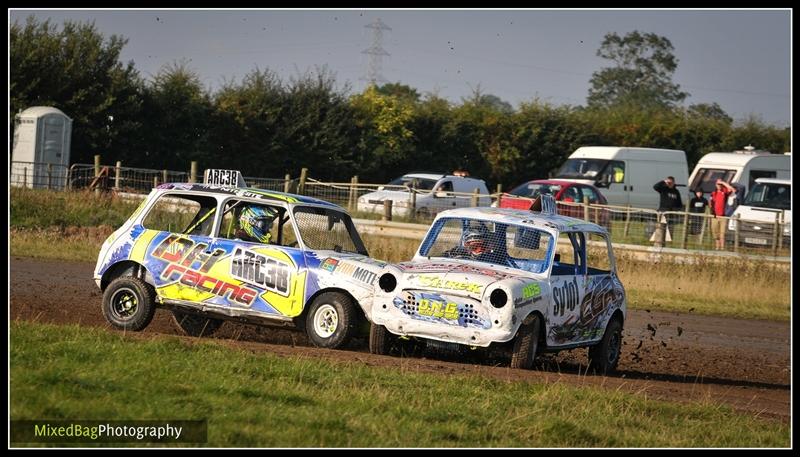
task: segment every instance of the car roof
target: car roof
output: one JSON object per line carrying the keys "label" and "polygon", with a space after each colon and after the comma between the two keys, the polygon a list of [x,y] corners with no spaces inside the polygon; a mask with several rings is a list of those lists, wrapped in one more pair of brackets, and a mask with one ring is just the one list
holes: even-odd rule
{"label": "car roof", "polygon": [[533,183],[537,184],[541,184],[560,185],[566,187],[572,186],[576,186],[595,187],[590,184],[574,182],[575,181],[570,181],[555,179],[539,179],[535,180],[531,180],[524,183],[525,184],[529,184]]}
{"label": "car roof", "polygon": [[757,178],[756,181],[758,183],[770,184],[774,184],[791,185],[791,180],[789,179],[766,178],[765,178]]}
{"label": "car roof", "polygon": [[411,173],[403,175],[403,177],[418,178],[437,180],[448,175],[444,174],[424,173],[423,173]]}
{"label": "car roof", "polygon": [[256,188],[242,187],[232,187],[207,184],[193,183],[165,183],[158,186],[156,189],[165,191],[168,190],[177,190],[203,192],[267,200],[280,201],[291,204],[311,204],[330,207],[343,211],[345,211],[342,207],[324,200],[306,196]]}
{"label": "car roof", "polygon": [[504,208],[482,207],[472,207],[447,210],[439,213],[437,220],[441,218],[456,218],[479,219],[508,224],[521,225],[529,225],[550,232],[563,232],[586,231],[598,233],[608,233],[604,227],[584,220],[556,214],[547,214],[533,211]]}

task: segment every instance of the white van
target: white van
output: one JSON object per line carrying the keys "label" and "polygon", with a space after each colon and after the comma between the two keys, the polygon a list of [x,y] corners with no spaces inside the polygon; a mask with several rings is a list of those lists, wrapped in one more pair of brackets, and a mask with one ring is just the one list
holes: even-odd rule
{"label": "white van", "polygon": [[553,178],[590,184],[598,187],[611,205],[656,209],[659,205],[660,194],[652,188],[656,183],[665,179],[669,176],[673,176],[677,187],[685,187],[688,181],[688,169],[685,151],[680,150],[628,147],[604,147],[593,146],[578,148],[561,167]]}
{"label": "white van", "polygon": [[690,191],[701,190],[706,194],[710,194],[714,190],[717,179],[721,179],[730,184],[738,184],[745,187],[745,195],[759,178],[790,179],[791,169],[791,156],[787,154],[772,154],[766,151],[756,151],[753,147],[749,146],[743,150],[732,152],[714,152],[704,155],[697,164],[689,179],[689,187]]}
{"label": "white van", "polygon": [[413,186],[416,190],[416,204],[413,215],[417,217],[429,218],[444,210],[463,207],[468,207],[472,205],[472,193],[477,189],[480,196],[478,200],[478,206],[489,206],[492,200],[484,180],[456,175],[425,173],[414,173],[404,175],[389,182],[386,186],[405,186],[405,188],[394,187],[393,191],[379,186],[377,191],[368,193],[358,198],[357,207],[358,211],[383,213],[383,200],[392,200],[392,215],[400,217],[412,216],[411,210],[412,202],[410,190]]}
{"label": "white van", "polygon": [[739,240],[741,244],[766,247],[772,246],[775,241],[774,234],[774,224],[778,221],[782,221],[782,245],[788,247],[791,240],[791,179],[781,179],[757,178],[755,183],[746,196],[744,202],[736,208],[729,223],[728,238],[732,238],[737,218],[739,218]]}

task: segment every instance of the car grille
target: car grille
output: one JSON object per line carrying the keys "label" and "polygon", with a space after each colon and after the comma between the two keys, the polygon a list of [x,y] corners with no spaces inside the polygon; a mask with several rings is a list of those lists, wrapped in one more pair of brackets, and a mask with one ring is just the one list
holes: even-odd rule
{"label": "car grille", "polygon": [[[473,303],[458,303],[458,326],[469,327],[487,328],[486,324],[489,321],[481,318]],[[402,291],[401,296],[395,299],[395,306],[401,310],[405,314],[412,317],[430,317],[428,316],[421,316],[419,313],[418,295],[424,294],[406,291]],[[443,322],[453,323],[453,321],[442,319]]]}

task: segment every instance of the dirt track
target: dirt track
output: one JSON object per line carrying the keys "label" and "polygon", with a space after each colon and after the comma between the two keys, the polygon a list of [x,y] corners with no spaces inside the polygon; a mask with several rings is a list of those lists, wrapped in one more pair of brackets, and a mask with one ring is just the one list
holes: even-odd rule
{"label": "dirt track", "polygon": [[[439,358],[421,358],[399,359],[368,354],[364,341],[355,342],[351,350],[337,351],[311,348],[301,332],[226,323],[216,336],[230,344],[256,351],[266,351],[283,356],[321,357],[332,360],[355,361],[377,366],[401,366],[419,371],[451,373],[473,373],[511,380],[529,380],[587,385],[598,385],[644,393],[652,398],[679,401],[708,401],[725,403],[737,409],[788,422],[790,411],[790,324],[786,322],[735,319],[684,314],[631,310],[625,327],[623,354],[618,375],[611,377],[585,376],[586,350],[565,351],[557,355],[543,355],[539,371],[512,370],[505,366],[495,366],[474,361],[459,363]],[[11,258],[11,318],[59,324],[69,323],[110,328],[100,313],[101,293],[92,280],[93,264]],[[159,310],[144,335],[178,333],[167,311]]]}

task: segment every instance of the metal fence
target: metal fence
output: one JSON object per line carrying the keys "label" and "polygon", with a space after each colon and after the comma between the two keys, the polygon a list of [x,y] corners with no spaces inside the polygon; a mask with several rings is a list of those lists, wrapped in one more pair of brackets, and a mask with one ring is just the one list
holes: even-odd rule
{"label": "metal fence", "polygon": [[66,188],[68,181],[69,171],[68,167],[64,165],[28,162],[12,162],[10,169],[9,184],[16,187],[23,187],[41,189],[49,189],[62,190]]}
{"label": "metal fence", "polygon": [[[686,211],[660,212],[649,209],[591,204],[586,201],[582,203],[557,202],[557,213],[593,222],[606,227],[615,243],[697,250],[712,250],[716,248],[715,235],[712,231],[713,219],[722,219],[725,233],[720,235],[724,240],[723,249],[737,253],[782,256],[790,256],[791,226],[779,217],[768,223],[727,218],[715,218],[708,214],[699,214]],[[300,178],[292,178],[287,174],[283,179],[244,177],[248,186],[269,190],[302,194],[335,203],[347,209],[355,218],[392,220],[400,222],[428,223],[441,211],[455,208],[497,205],[503,194],[480,194],[476,188],[472,193],[438,192],[400,186],[360,183],[355,176],[348,182],[324,182],[308,178],[304,170]],[[75,164],[68,168],[63,166],[24,162],[11,162],[10,181],[11,186],[63,190],[86,189],[143,193],[164,182],[198,182],[196,167],[186,171],[159,170],[95,164]]]}

